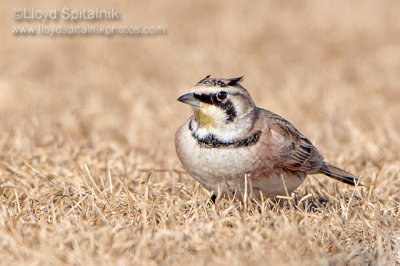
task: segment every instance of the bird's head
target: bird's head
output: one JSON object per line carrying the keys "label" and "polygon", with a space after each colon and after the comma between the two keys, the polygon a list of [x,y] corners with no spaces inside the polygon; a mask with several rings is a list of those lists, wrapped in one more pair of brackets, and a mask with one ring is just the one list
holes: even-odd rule
{"label": "bird's head", "polygon": [[239,84],[243,77],[226,79],[214,78],[207,76],[190,89],[190,93],[182,95],[177,100],[190,105],[191,105],[199,127],[208,129],[214,131],[213,129],[226,129],[231,128],[255,109],[255,105],[250,95],[246,89]]}

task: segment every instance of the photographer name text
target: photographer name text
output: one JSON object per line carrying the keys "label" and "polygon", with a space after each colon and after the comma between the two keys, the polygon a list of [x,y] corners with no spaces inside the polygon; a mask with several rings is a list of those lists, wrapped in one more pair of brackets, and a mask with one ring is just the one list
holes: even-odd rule
{"label": "photographer name text", "polygon": [[12,18],[17,21],[42,21],[40,22],[58,21],[60,18],[67,21],[72,21],[76,22],[81,21],[88,21],[111,20],[119,20],[120,16],[119,12],[113,8],[105,9],[84,9],[86,8],[73,9],[66,7],[59,9],[55,8],[47,10],[38,9],[32,8],[17,8],[12,8]]}

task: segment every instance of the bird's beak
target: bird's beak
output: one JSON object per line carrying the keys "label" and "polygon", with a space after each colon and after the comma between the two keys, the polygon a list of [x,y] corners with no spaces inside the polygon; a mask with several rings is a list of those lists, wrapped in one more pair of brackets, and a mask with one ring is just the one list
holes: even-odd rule
{"label": "bird's beak", "polygon": [[188,93],[179,97],[177,100],[184,103],[195,106],[200,107],[200,101],[194,97],[194,93]]}

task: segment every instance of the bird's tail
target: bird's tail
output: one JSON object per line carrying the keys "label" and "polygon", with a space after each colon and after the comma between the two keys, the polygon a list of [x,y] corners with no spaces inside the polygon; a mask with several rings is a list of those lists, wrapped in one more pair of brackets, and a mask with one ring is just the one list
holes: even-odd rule
{"label": "bird's tail", "polygon": [[348,172],[335,166],[331,165],[327,162],[323,162],[321,169],[320,167],[320,172],[330,177],[340,181],[348,184],[355,185],[357,184],[362,185],[359,181],[359,178]]}

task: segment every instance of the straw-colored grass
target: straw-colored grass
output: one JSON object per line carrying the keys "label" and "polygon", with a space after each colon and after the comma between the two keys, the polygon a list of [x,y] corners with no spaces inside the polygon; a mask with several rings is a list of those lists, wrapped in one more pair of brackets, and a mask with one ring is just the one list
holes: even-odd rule
{"label": "straw-colored grass", "polygon": [[[98,8],[113,7],[121,12],[120,22],[95,22],[104,24],[147,25],[164,25],[167,35],[134,37],[15,37],[10,32],[11,25],[38,25],[36,22],[15,23],[9,15],[12,7],[60,8],[64,5],[42,1],[19,4],[10,1],[2,4],[0,30],[2,37],[0,53],[0,263],[44,265],[74,264],[102,265],[107,264],[156,265],[185,264],[253,265],[295,265],[400,264],[400,177],[400,22],[398,1],[285,1],[242,2],[236,1],[174,2],[160,1],[117,4],[69,1],[65,5],[76,8]],[[219,77],[246,76],[243,84],[251,93],[257,105],[278,113],[290,121],[314,143],[330,162],[360,176],[366,186],[355,188],[321,176],[310,176],[290,198],[279,205],[221,199],[214,205],[209,202],[210,195],[183,170],[174,150],[174,132],[191,114],[191,109],[175,100],[207,74]]]}

